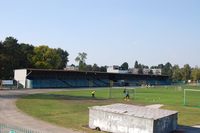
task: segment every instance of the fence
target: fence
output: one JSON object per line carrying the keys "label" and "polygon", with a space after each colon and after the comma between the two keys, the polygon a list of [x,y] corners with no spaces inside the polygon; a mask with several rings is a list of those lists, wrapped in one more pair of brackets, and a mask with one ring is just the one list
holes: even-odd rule
{"label": "fence", "polygon": [[34,131],[30,129],[22,128],[18,127],[5,124],[1,124],[0,122],[0,133],[41,133],[43,132]]}

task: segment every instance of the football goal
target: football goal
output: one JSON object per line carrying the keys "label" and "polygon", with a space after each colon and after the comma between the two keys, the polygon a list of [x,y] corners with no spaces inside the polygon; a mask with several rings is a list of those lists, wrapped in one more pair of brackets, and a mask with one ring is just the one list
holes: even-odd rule
{"label": "football goal", "polygon": [[184,98],[183,102],[185,106],[200,107],[200,90],[196,89],[184,89]]}
{"label": "football goal", "polygon": [[110,87],[109,90],[109,98],[113,99],[118,98],[120,99],[121,97],[123,99],[128,95],[130,99],[135,99],[136,92],[136,88],[130,87]]}

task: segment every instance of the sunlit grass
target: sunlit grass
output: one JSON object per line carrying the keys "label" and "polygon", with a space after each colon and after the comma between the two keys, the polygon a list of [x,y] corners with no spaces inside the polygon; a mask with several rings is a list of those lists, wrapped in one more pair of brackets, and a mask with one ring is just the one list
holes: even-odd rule
{"label": "sunlit grass", "polygon": [[[133,89],[129,89],[131,98],[129,102],[123,100],[123,89],[118,89],[114,88],[110,90],[107,88],[95,88],[96,92],[95,99],[91,97],[91,89],[89,90],[81,89],[83,90],[70,90],[58,92],[53,92],[45,94],[35,94],[26,96],[22,98],[17,101],[17,107],[28,114],[38,118],[61,126],[80,130],[84,130],[90,133],[90,131],[84,127],[88,124],[88,107],[98,105],[104,105],[114,103],[122,103],[143,105],[154,104],[162,104],[166,105],[162,108],[179,111],[179,116],[178,123],[182,125],[193,125],[200,124],[200,108],[196,107],[183,106],[183,88],[195,88],[191,87],[157,87],[155,88],[137,88],[134,93]],[[199,89],[198,87],[194,89]],[[200,100],[199,98],[195,100]],[[111,99],[108,98],[111,97]]]}

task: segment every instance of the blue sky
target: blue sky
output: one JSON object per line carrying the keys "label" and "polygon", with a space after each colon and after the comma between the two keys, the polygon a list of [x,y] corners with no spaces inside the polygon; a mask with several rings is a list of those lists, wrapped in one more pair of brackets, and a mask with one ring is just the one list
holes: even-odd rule
{"label": "blue sky", "polygon": [[49,45],[50,47],[57,48],[59,47],[69,52],[69,64],[78,64],[74,60],[78,53],[79,52],[85,52],[88,54],[86,62],[89,64],[97,63],[99,65],[111,65],[115,64],[120,65],[124,62],[128,62],[131,68],[134,64],[135,60],[138,60],[139,62],[150,66],[168,62],[182,66],[188,62],[191,66],[200,65],[200,60],[199,56],[200,46],[200,0],[114,0],[15,0],[0,0],[0,40],[4,40],[8,36],[12,36],[16,38],[21,42],[29,43],[35,46],[42,45]]}

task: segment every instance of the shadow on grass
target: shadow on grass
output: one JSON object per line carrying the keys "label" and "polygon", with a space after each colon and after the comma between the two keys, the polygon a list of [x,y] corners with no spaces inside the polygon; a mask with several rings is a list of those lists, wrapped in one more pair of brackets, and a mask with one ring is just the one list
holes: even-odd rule
{"label": "shadow on grass", "polygon": [[193,105],[184,105],[182,106],[189,107],[196,108],[200,108],[200,105],[195,105],[197,106]]}
{"label": "shadow on grass", "polygon": [[94,97],[94,98],[91,96],[77,96],[69,95],[53,94],[32,94],[30,95],[21,97],[24,99],[35,99],[50,100],[108,100],[104,98],[98,98]]}
{"label": "shadow on grass", "polygon": [[196,127],[187,126],[181,125],[179,125],[178,128],[178,130],[183,131],[183,133],[200,133],[200,128]]}
{"label": "shadow on grass", "polygon": [[0,95],[0,98],[7,99],[14,99],[19,98],[23,96],[26,96],[28,94],[8,94],[6,95]]}

